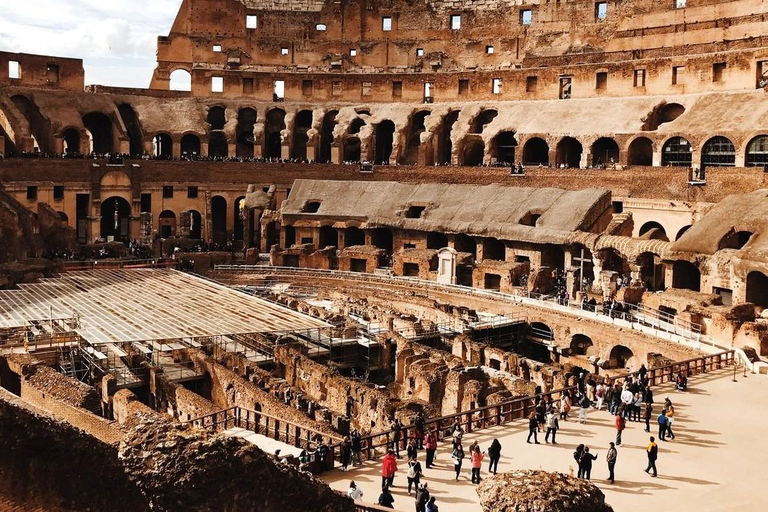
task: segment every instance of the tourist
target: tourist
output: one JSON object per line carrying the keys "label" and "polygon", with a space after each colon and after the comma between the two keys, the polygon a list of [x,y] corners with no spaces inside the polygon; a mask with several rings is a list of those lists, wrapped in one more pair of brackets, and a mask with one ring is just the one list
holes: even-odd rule
{"label": "tourist", "polygon": [[[497,469],[502,447],[499,440],[494,438],[491,445],[488,450],[489,460],[490,458],[489,467],[489,473],[497,474]],[[554,435],[553,437],[553,444],[554,442]]]}
{"label": "tourist", "polygon": [[580,407],[579,416],[579,423],[585,424],[587,420],[587,415],[588,411],[591,406],[591,402],[586,395],[583,395],[579,403]]}
{"label": "tourist", "polygon": [[454,465],[454,469],[456,474],[456,481],[459,477],[462,465],[463,459],[465,456],[465,454],[462,446],[460,442],[453,450],[451,457]]}
{"label": "tourist", "polygon": [[573,454],[573,457],[577,464],[578,469],[578,473],[577,477],[582,479],[582,467],[580,461],[585,448],[585,444],[579,444],[576,448]]}
{"label": "tourist", "polygon": [[545,443],[548,443],[550,434],[552,435],[552,444],[556,444],[556,433],[559,428],[559,424],[558,420],[557,415],[554,411],[550,411],[547,415],[546,420],[546,426],[547,428],[545,436]]}
{"label": "tourist", "polygon": [[420,484],[415,494],[415,508],[416,512],[426,512],[426,505],[429,500],[430,496],[427,483],[425,482]]}
{"label": "tourist", "polygon": [[414,490],[418,488],[421,478],[423,474],[421,465],[415,457],[410,458],[408,462],[407,473],[406,473],[408,485],[408,493],[410,496],[412,487],[413,486]]}
{"label": "tourist", "polygon": [[340,455],[342,467],[342,471],[347,471],[351,460],[351,454],[352,450],[351,447],[351,443],[349,437],[345,436],[340,446]]}
{"label": "tourist", "polygon": [[480,475],[480,471],[482,462],[484,457],[484,453],[480,451],[480,446],[475,446],[474,450],[471,454],[471,466],[472,464],[471,479],[472,483],[479,484],[481,480]]}
{"label": "tourist", "polygon": [[583,451],[579,460],[579,464],[581,475],[584,478],[588,480],[590,479],[592,466],[592,462],[597,459],[597,455],[592,455],[589,451],[589,447],[585,446]]}
{"label": "tourist", "polygon": [[406,453],[408,460],[413,459],[411,458],[416,458],[418,453],[418,450],[416,446],[416,441],[412,438],[410,439],[409,440],[408,445],[406,449]]}
{"label": "tourist", "polygon": [[615,383],[613,389],[610,404],[610,410],[611,414],[617,414],[621,401],[621,397],[622,391],[618,383]]}
{"label": "tourist", "polygon": [[433,466],[433,462],[435,454],[437,447],[437,437],[436,432],[433,430],[426,434],[424,442],[425,442],[426,452],[426,468],[429,469]]}
{"label": "tourist", "polygon": [[350,439],[352,454],[352,464],[355,466],[362,466],[362,441],[361,436],[358,430],[354,429],[350,435]]}
{"label": "tourist", "polygon": [[675,439],[675,436],[672,430],[672,426],[675,412],[675,409],[669,397],[665,397],[665,403],[664,408],[666,409],[667,425],[666,433],[673,439]]}
{"label": "tourist", "polygon": [[[653,436],[651,436],[650,441],[646,449],[648,460],[648,465],[644,472],[648,473],[652,468],[653,472],[652,476],[657,477],[657,472],[656,463],[658,452],[658,447]],[[663,416],[663,410],[662,413]]]}
{"label": "tourist", "polygon": [[626,427],[626,423],[624,418],[621,414],[617,414],[615,418],[616,437],[615,442],[616,446],[620,446],[622,442],[622,432]]}
{"label": "tourist", "polygon": [[387,454],[384,458],[382,462],[382,468],[381,472],[382,476],[382,488],[384,489],[389,487],[393,485],[394,476],[397,470],[397,464],[395,456],[393,451],[389,450]]}
{"label": "tourist", "polygon": [[595,390],[596,404],[596,408],[598,411],[601,410],[603,404],[605,392],[605,387],[603,383],[599,383]]}
{"label": "tourist", "polygon": [[364,494],[362,490],[357,487],[355,481],[351,481],[349,487],[347,494],[350,498],[356,501],[360,500]]}
{"label": "tourist", "polygon": [[609,476],[608,481],[613,485],[615,477],[614,474],[614,470],[617,458],[617,451],[613,442],[609,442],[610,447],[606,455],[607,466],[608,464]]}
{"label": "tourist", "polygon": [[439,512],[438,506],[436,505],[434,496],[433,496],[431,497],[430,497],[428,502],[426,506],[426,512]]}
{"label": "tourist", "polygon": [[650,420],[652,416],[652,411],[653,407],[652,403],[645,402],[645,407],[644,412],[645,428],[645,432],[649,433],[650,431]]}
{"label": "tourist", "polygon": [[633,420],[639,422],[640,420],[641,411],[643,407],[643,398],[641,393],[637,392],[635,395],[635,399],[633,404],[632,409]]}
{"label": "tourist", "polygon": [[391,428],[392,438],[394,446],[394,450],[397,458],[400,458],[400,452],[399,454],[400,447],[401,431],[402,425],[399,420],[400,419],[395,419],[393,423]]}
{"label": "tourist", "polygon": [[680,391],[686,391],[687,387],[687,378],[682,372],[678,372],[676,379],[676,389]]}
{"label": "tourist", "polygon": [[454,450],[457,444],[461,444],[464,432],[461,426],[458,422],[454,424],[452,435],[452,443],[453,445],[452,447]]}
{"label": "tourist", "polygon": [[422,412],[419,411],[414,422],[415,433],[415,437],[417,442],[417,449],[423,449],[423,442],[425,430],[425,420]]}
{"label": "tourist", "polygon": [[657,419],[659,426],[659,439],[662,441],[666,441],[666,435],[668,424],[667,415],[666,417],[666,412],[663,408],[660,414]]}
{"label": "tourist", "polygon": [[571,394],[567,391],[562,394],[560,401],[560,419],[567,421],[569,412],[570,412],[572,405],[570,395]]}
{"label": "tourist", "polygon": [[538,424],[535,412],[532,411],[529,416],[529,434],[526,442],[530,444],[530,441],[532,435],[536,444],[540,444],[537,439]]}
{"label": "tourist", "polygon": [[377,504],[383,507],[393,509],[394,498],[387,487],[384,487],[378,499]]}
{"label": "tourist", "polygon": [[647,370],[645,364],[642,364],[639,370],[638,369],[638,374],[640,378],[641,381],[645,381],[647,374]]}
{"label": "tourist", "polygon": [[647,385],[645,389],[644,399],[645,403],[651,403],[651,405],[654,401],[653,398],[653,392],[650,386],[651,385]]}
{"label": "tourist", "polygon": [[625,419],[630,415],[631,409],[634,402],[634,395],[629,388],[629,384],[625,383],[623,389],[621,393],[621,403],[624,407],[623,412]]}

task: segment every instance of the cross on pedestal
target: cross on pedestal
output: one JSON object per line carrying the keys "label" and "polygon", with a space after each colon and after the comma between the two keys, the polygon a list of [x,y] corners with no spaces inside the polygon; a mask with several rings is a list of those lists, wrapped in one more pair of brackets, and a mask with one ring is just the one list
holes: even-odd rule
{"label": "cross on pedestal", "polygon": [[573,256],[572,260],[580,263],[580,286],[579,291],[583,293],[584,273],[584,263],[592,263],[592,259],[585,258],[585,251],[583,246],[580,251],[580,256],[574,257]]}

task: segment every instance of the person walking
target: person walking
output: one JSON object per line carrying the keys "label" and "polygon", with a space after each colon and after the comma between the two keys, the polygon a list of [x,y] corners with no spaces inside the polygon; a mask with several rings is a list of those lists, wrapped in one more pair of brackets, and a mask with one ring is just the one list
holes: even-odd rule
{"label": "person walking", "polygon": [[425,438],[426,458],[426,468],[430,469],[433,465],[434,456],[437,448],[437,438],[436,434],[434,430],[433,430],[426,434]]}
{"label": "person walking", "polygon": [[648,460],[648,465],[644,472],[648,473],[652,468],[653,472],[652,477],[657,477],[657,473],[656,462],[658,454],[658,447],[653,436],[651,436],[650,441],[646,449]]}
{"label": "person walking", "polygon": [[402,425],[399,420],[400,419],[395,419],[392,425],[391,430],[392,437],[396,458],[400,458],[400,451],[399,453],[400,448],[401,432]]}
{"label": "person walking", "polygon": [[455,448],[457,444],[461,444],[464,432],[460,424],[456,423],[454,426],[452,433],[452,445],[453,443],[452,449],[456,449]]}
{"label": "person walking", "polygon": [[351,443],[349,437],[345,436],[340,446],[340,455],[342,467],[342,471],[347,471],[352,458],[352,448]]}
{"label": "person walking", "polygon": [[531,412],[529,416],[529,434],[526,442],[530,444],[530,441],[532,435],[536,444],[540,444],[537,439],[538,424],[535,412]]}
{"label": "person walking", "polygon": [[463,460],[466,455],[460,442],[453,450],[451,457],[454,465],[454,469],[456,474],[456,481],[459,478]]}
{"label": "person walking", "polygon": [[430,497],[428,502],[426,506],[426,512],[439,512],[438,506],[436,505],[434,496],[433,496],[431,497]]}
{"label": "person walking", "polygon": [[577,464],[578,472],[577,477],[580,478],[582,477],[582,470],[580,460],[585,448],[585,444],[579,444],[576,448],[573,454],[573,457]]}
{"label": "person walking", "polygon": [[605,395],[605,387],[603,383],[599,383],[595,389],[596,405],[596,409],[599,411],[602,407]]}
{"label": "person walking", "polygon": [[552,444],[556,444],[556,433],[559,428],[559,424],[558,420],[557,415],[554,411],[550,411],[547,415],[546,420],[546,426],[547,428],[545,436],[545,443],[548,443],[550,434],[552,435]]}
{"label": "person walking", "polygon": [[642,394],[638,391],[635,395],[632,411],[634,421],[640,421],[641,411],[643,407],[644,402],[643,401]]}
{"label": "person walking", "polygon": [[388,488],[393,485],[394,476],[397,470],[397,464],[395,456],[393,451],[389,450],[387,454],[384,458],[382,462],[382,467],[381,471],[382,479],[382,488],[384,489]]}
{"label": "person walking", "polygon": [[416,512],[426,512],[426,505],[429,500],[430,496],[427,483],[425,482],[420,484],[415,496],[415,508]]}
{"label": "person walking", "polygon": [[347,494],[350,498],[356,501],[360,500],[364,494],[362,490],[358,487],[353,479],[350,483]]}
{"label": "person walking", "polygon": [[502,447],[498,439],[493,439],[492,443],[488,450],[489,460],[490,458],[489,467],[489,473],[497,474],[497,469]]}
{"label": "person walking", "polygon": [[614,471],[617,458],[617,451],[613,442],[609,442],[610,447],[606,455],[606,459],[608,467],[609,473],[608,481],[613,485],[615,477],[614,475]]}
{"label": "person walking", "polygon": [[472,464],[471,479],[472,483],[479,484],[481,480],[480,476],[480,472],[484,454],[480,451],[480,447],[477,445],[471,455],[471,466]]}
{"label": "person walking", "polygon": [[589,452],[589,447],[585,446],[582,454],[581,455],[579,464],[580,466],[582,477],[590,481],[592,465],[593,461],[597,459],[597,454],[594,455]]}
{"label": "person walking", "polygon": [[646,401],[644,408],[645,431],[645,432],[650,433],[650,420],[652,416],[652,413],[653,407],[652,403],[647,403]]}
{"label": "person walking", "polygon": [[562,395],[560,401],[560,419],[567,421],[569,412],[571,411],[572,404],[569,392],[565,391]]}
{"label": "person walking", "polygon": [[407,447],[406,452],[408,460],[412,459],[417,457],[418,451],[416,446],[416,442],[414,439],[410,439]]}
{"label": "person walking", "polygon": [[415,489],[418,489],[422,475],[423,475],[421,465],[414,456],[413,458],[409,459],[406,473],[408,485],[408,495],[410,495],[412,487]]}
{"label": "person walking", "polygon": [[377,504],[383,507],[387,508],[394,509],[393,505],[394,499],[388,488],[383,488],[378,500]]}
{"label": "person walking", "polygon": [[657,419],[659,426],[659,439],[662,441],[666,441],[665,437],[668,423],[667,419],[666,412],[663,408],[660,414]]}
{"label": "person walking", "polygon": [[579,403],[580,407],[579,416],[579,423],[584,424],[587,420],[587,412],[591,406],[591,402],[586,395],[582,395],[581,399]]}
{"label": "person walking", "polygon": [[423,449],[423,443],[425,432],[425,421],[423,413],[419,411],[414,422],[415,431],[415,435],[417,442],[417,449]]}
{"label": "person walking", "polygon": [[667,428],[666,432],[674,441],[675,436],[672,430],[672,426],[674,419],[675,409],[669,397],[665,397],[665,405],[667,420]]}
{"label": "person walking", "polygon": [[362,466],[362,458],[361,454],[362,450],[362,439],[359,431],[356,429],[352,431],[350,438],[352,454],[352,464],[355,466]]}
{"label": "person walking", "polygon": [[621,414],[617,414],[615,418],[616,437],[615,444],[618,446],[620,446],[622,442],[622,433],[626,426],[626,421]]}

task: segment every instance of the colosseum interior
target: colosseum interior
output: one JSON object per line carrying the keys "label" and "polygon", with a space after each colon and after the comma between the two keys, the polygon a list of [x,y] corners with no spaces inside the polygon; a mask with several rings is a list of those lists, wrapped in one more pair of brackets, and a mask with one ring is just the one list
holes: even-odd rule
{"label": "colosseum interior", "polygon": [[[768,371],[768,232],[768,83],[768,0],[182,0],[169,33],[157,37],[157,64],[147,89],[86,85],[82,59],[0,52],[0,510],[62,511],[95,510],[357,511],[382,512],[381,496],[392,494],[396,511],[413,510],[403,457],[389,492],[382,492],[382,459],[433,429],[438,439],[437,460],[429,470],[419,449],[423,477],[442,512],[534,510],[525,491],[503,490],[528,478],[538,494],[570,496],[571,510],[766,510],[759,453],[768,449],[760,428],[768,415],[762,390]],[[641,473],[647,458],[645,425],[628,421],[613,483],[606,481],[605,454],[616,435],[615,418],[600,408],[595,386],[629,383],[639,376],[649,381],[653,433],[667,396],[673,398],[676,437],[659,444],[659,480]],[[493,477],[482,462],[482,487],[469,483],[469,447],[460,478],[453,479],[452,438],[455,424],[485,451],[495,437],[502,442],[502,477]],[[529,415],[573,396],[572,418],[560,421],[557,445],[525,444]],[[587,443],[598,457],[592,483],[576,480],[572,450]],[[582,393],[591,403],[587,423],[574,421]],[[363,496],[347,493],[353,479]]]}

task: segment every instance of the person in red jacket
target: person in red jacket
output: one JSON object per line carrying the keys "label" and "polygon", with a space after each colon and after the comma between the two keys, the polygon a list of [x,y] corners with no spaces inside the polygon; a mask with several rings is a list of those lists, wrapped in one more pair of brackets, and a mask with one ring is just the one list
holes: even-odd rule
{"label": "person in red jacket", "polygon": [[481,480],[480,475],[480,471],[482,463],[484,457],[484,453],[480,451],[479,446],[476,446],[471,456],[471,462],[472,468],[471,479],[472,483],[476,483],[479,484]]}
{"label": "person in red jacket", "polygon": [[382,489],[387,489],[392,486],[395,474],[397,470],[397,464],[395,455],[393,451],[390,449],[383,459],[381,472],[382,478]]}
{"label": "person in red jacket", "polygon": [[615,443],[616,446],[620,446],[622,438],[622,433],[626,426],[625,420],[622,414],[618,413],[615,417],[616,438]]}
{"label": "person in red jacket", "polygon": [[425,438],[426,458],[426,468],[431,468],[433,464],[434,457],[437,447],[437,433],[433,430],[426,434]]}

